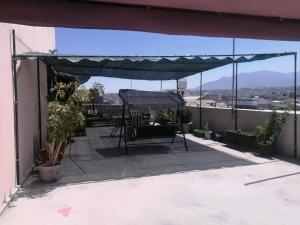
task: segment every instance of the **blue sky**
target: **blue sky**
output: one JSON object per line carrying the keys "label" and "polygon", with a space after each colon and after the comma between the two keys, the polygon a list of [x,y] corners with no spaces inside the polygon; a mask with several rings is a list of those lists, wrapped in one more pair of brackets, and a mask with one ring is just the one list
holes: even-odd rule
{"label": "blue sky", "polygon": [[[127,31],[103,30],[81,29],[56,28],[56,46],[60,54],[78,54],[101,55],[185,55],[208,54],[232,54],[232,39],[228,38],[220,38],[170,35]],[[264,53],[275,52],[300,51],[300,42],[274,41],[242,39],[236,39],[236,53]],[[292,72],[294,67],[292,56],[278,58],[260,62],[247,63],[239,66],[239,72],[251,72],[259,70],[269,70],[283,72]],[[106,92],[117,92],[121,88],[130,88],[130,80],[97,77],[93,77],[86,84],[87,87],[91,86],[93,82],[97,81],[104,84]],[[223,76],[230,76],[232,73],[232,65],[221,67],[204,73],[203,78],[203,83],[218,79]],[[148,90],[160,90],[160,81],[133,81],[131,86],[135,89]],[[199,86],[199,75],[195,75],[188,78],[188,88],[193,88]],[[163,81],[163,89],[175,88],[176,84],[175,81]]]}

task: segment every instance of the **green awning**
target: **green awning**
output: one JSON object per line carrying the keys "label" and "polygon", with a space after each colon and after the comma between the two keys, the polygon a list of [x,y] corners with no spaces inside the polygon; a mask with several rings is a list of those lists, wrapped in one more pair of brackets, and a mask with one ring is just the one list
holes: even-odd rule
{"label": "green awning", "polygon": [[[26,55],[27,58],[39,58],[52,67],[56,72],[73,75],[84,76],[98,76],[127,79],[148,80],[175,80],[184,78],[189,76],[233,63],[243,63],[283,56],[290,55],[293,53],[272,53],[270,54],[252,54],[232,57],[232,56],[167,56],[121,56],[72,56],[60,55],[38,54]],[[21,55],[17,57],[26,57]]]}
{"label": "green awning", "polygon": [[129,89],[120,89],[119,92],[119,96],[126,105],[132,110],[143,111],[147,112],[149,109],[154,110],[165,110],[171,108],[179,108],[184,107],[185,103],[184,99],[179,95],[174,93],[168,92],[146,91],[135,90]]}

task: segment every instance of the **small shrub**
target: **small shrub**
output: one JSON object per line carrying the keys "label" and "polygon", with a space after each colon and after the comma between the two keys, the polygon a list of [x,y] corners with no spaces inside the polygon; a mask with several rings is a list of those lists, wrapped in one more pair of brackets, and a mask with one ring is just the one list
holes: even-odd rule
{"label": "small shrub", "polygon": [[283,113],[277,113],[276,110],[273,110],[271,117],[268,119],[264,125],[257,125],[256,131],[257,141],[259,143],[261,143],[265,145],[272,145],[276,144],[277,141],[280,133],[285,123],[288,116],[288,114],[286,111]]}

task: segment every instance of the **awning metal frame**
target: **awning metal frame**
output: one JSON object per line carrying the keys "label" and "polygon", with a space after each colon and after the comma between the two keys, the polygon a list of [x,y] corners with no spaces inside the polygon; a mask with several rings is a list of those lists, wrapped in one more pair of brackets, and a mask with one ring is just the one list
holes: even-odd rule
{"label": "awning metal frame", "polygon": [[[43,57],[59,57],[82,58],[97,58],[101,57],[114,58],[156,58],[193,57],[209,58],[216,57],[230,57],[234,59],[233,63],[236,67],[235,73],[236,91],[235,98],[235,102],[237,102],[237,75],[238,77],[237,68],[239,63],[245,63],[239,61],[240,58],[235,59],[235,57],[247,57],[262,56],[268,54],[279,55],[275,57],[288,56],[293,56],[294,60],[294,147],[294,157],[297,158],[297,111],[296,107],[297,99],[297,52],[272,53],[250,54],[232,54],[198,55],[188,55],[156,56],[108,56],[86,55],[67,55],[47,54],[35,53],[21,54],[17,54],[15,40],[16,40],[15,29],[12,33],[13,51],[12,57],[13,69],[12,73],[13,77],[14,105],[14,115],[15,143],[16,165],[16,175],[17,183],[20,184],[19,157],[19,139],[18,128],[19,130],[18,121],[18,104],[17,81],[17,62],[18,60],[34,58],[37,59],[37,75],[39,80],[39,65],[40,61],[43,61],[55,71],[53,67],[43,60]],[[200,73],[200,100],[199,125],[201,130],[202,124],[202,108],[201,104],[202,86],[202,72],[197,72],[194,74]],[[39,115],[38,119],[39,125],[39,143],[42,144],[41,125],[41,105],[39,102]],[[235,129],[237,129],[238,117],[237,111],[237,107],[235,107]],[[175,79],[177,86],[177,94],[178,92],[178,79]],[[40,80],[38,82],[38,90],[40,90]],[[40,93],[38,93],[40,99]],[[220,67],[225,65],[220,65]]]}

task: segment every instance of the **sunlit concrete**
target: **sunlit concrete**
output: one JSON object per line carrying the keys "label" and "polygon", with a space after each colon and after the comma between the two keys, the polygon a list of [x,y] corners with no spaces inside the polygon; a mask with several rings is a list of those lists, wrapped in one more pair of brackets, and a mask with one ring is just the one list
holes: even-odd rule
{"label": "sunlit concrete", "polygon": [[[78,138],[73,145],[73,159],[77,165],[66,156],[64,162],[61,180],[55,184],[48,185],[42,184],[33,176],[27,182],[0,218],[0,225],[36,224],[55,225],[76,224],[80,225],[99,224],[145,225],[160,224],[209,224],[273,224],[300,224],[300,169],[297,163],[275,158],[267,159],[256,157],[249,153],[243,153],[218,142],[200,139],[188,134],[190,150],[187,154],[180,148],[172,147],[165,154],[137,153],[132,148],[130,156],[106,157],[101,154],[95,154],[95,150],[103,143],[113,146],[116,142],[101,138],[95,139],[99,134],[96,129],[89,129],[88,137]],[[153,150],[157,150],[157,145]]]}

